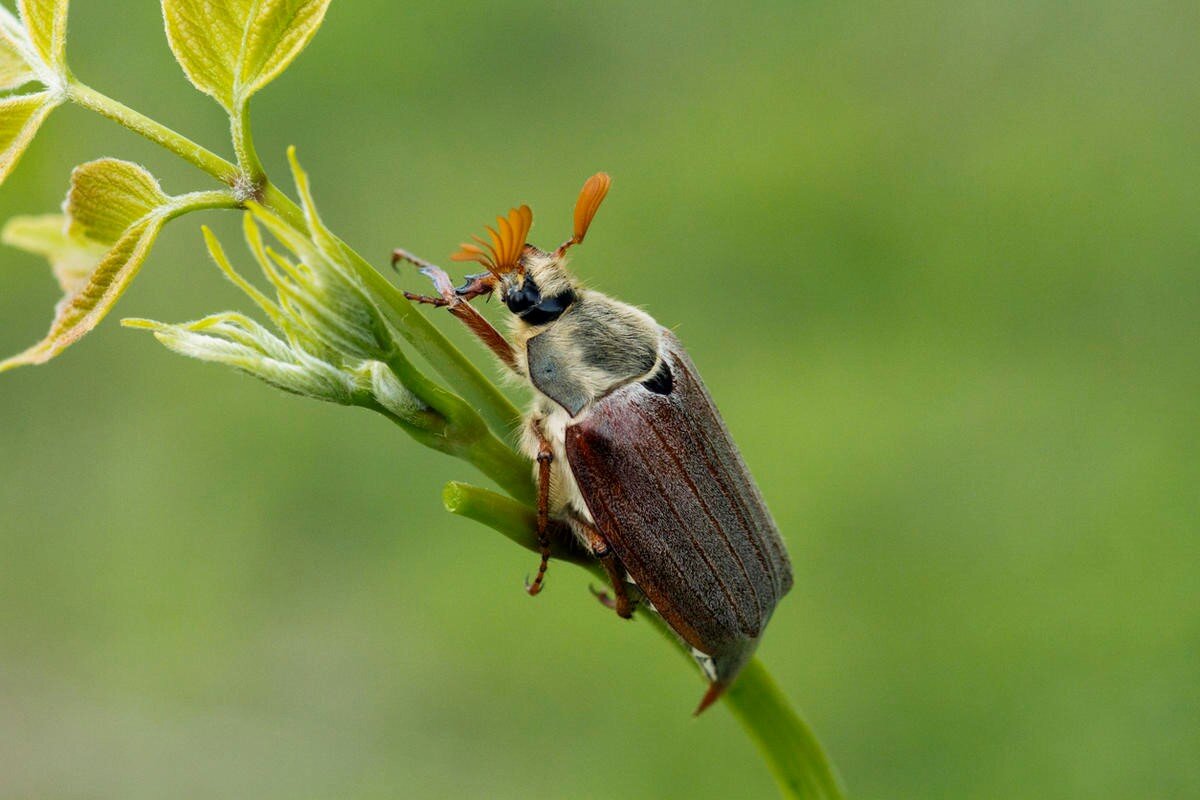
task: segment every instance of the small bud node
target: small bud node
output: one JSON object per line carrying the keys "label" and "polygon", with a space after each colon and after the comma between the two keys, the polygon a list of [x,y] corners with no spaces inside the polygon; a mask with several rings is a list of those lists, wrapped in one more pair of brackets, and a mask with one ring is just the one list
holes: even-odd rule
{"label": "small bud node", "polygon": [[230,185],[232,195],[239,204],[243,204],[249,201],[261,202],[263,198],[263,186],[261,181],[256,181],[244,172],[239,172],[233,179]]}

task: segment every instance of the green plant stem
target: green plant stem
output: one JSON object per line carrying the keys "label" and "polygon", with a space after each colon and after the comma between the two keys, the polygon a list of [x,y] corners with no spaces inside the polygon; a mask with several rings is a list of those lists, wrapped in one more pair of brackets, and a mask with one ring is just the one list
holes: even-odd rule
{"label": "green plant stem", "polygon": [[[778,784],[783,797],[793,800],[841,800],[845,795],[837,776],[814,733],[794,709],[760,660],[754,657],[724,696],[723,701],[759,748]],[[443,490],[443,501],[448,511],[491,527],[519,545],[533,552],[539,551],[536,533],[536,513],[531,507],[490,491],[459,482],[449,482]],[[582,566],[598,579],[605,580],[605,574],[594,559],[552,538],[552,557]],[[661,618],[651,612],[639,612],[639,616],[649,621],[691,662],[690,654]]]}
{"label": "green plant stem", "polygon": [[168,218],[172,219],[189,212],[208,209],[232,209],[237,208],[239,204],[229,191],[223,190],[213,190],[188,193],[174,198],[168,208]]}
{"label": "green plant stem", "polygon": [[445,422],[438,430],[439,435],[418,437],[424,444],[468,461],[493,480],[513,497],[527,503],[534,501],[535,493],[529,461],[495,436],[478,414],[459,396],[446,390],[424,376],[398,348],[383,360],[392,372],[416,397],[432,409]]}
{"label": "green plant stem", "polygon": [[759,658],[753,658],[724,696],[724,702],[759,747],[785,798],[839,800],[846,795],[840,780],[812,730],[793,708]]}
{"label": "green plant stem", "polygon": [[494,481],[519,502],[533,503],[537,500],[530,461],[516,452],[489,432],[483,432],[476,440],[471,443],[463,457]]}
{"label": "green plant stem", "polygon": [[84,84],[72,79],[67,88],[68,97],[74,102],[124,126],[169,150],[227,185],[233,186],[239,175],[238,167],[182,135]]}
{"label": "green plant stem", "polygon": [[[443,490],[443,502],[446,509],[452,513],[468,518],[492,528],[522,547],[536,553],[540,552],[536,531],[536,512],[529,504],[517,501],[491,491],[465,483],[453,481],[446,484]],[[588,569],[594,576],[603,579],[605,574],[597,561],[580,550],[572,547],[560,537],[551,537],[551,553],[553,558],[573,563]]]}
{"label": "green plant stem", "polygon": [[231,136],[239,166],[251,186],[257,188],[265,184],[267,180],[265,171],[254,145],[251,127],[249,121],[249,99],[241,103],[235,112],[230,116],[231,124]]}

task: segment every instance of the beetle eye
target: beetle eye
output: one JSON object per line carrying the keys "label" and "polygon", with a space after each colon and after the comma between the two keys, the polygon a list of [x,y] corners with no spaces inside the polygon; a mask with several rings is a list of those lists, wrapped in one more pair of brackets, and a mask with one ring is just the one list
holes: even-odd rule
{"label": "beetle eye", "polygon": [[519,289],[508,292],[504,299],[507,306],[512,313],[519,314],[538,304],[541,300],[541,294],[539,289],[528,275]]}
{"label": "beetle eye", "polygon": [[519,315],[523,321],[531,325],[543,325],[557,320],[576,300],[576,296],[573,290],[568,289],[557,295],[543,298],[534,306],[523,312]]}

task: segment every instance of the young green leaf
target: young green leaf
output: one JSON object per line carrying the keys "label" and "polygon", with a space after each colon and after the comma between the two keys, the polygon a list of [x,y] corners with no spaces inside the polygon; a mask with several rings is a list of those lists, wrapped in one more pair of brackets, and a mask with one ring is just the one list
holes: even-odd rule
{"label": "young green leaf", "polygon": [[59,304],[49,331],[41,341],[23,352],[0,363],[0,372],[19,366],[45,363],[93,329],[108,312],[128,286],[148,254],[166,219],[163,215],[154,215],[131,228],[115,244],[100,261],[84,286],[73,295],[64,298]]}
{"label": "young green leaf", "polygon": [[161,0],[168,40],[172,50],[191,82],[203,92],[212,96],[232,114],[252,95],[280,74],[309,42],[322,22],[331,0],[232,0],[216,3],[211,0]]}
{"label": "young green leaf", "polygon": [[4,181],[14,168],[49,113],[62,102],[61,98],[52,92],[42,92],[33,94],[8,97],[0,100],[0,184]]}
{"label": "young green leaf", "polygon": [[66,72],[65,47],[67,22],[68,0],[19,0],[19,10],[30,40],[45,65],[58,75]]}
{"label": "young green leaf", "polygon": [[111,158],[105,158],[83,164],[73,170],[65,207],[73,232],[92,241],[113,245],[129,227],[157,209],[167,204],[169,199],[162,191],[156,179],[145,169],[133,163]]}
{"label": "young green leaf", "polygon": [[15,89],[35,79],[36,74],[21,52],[21,46],[18,42],[17,34],[0,24],[0,91],[7,91]]}
{"label": "young green leaf", "polygon": [[47,258],[65,297],[73,296],[86,285],[91,274],[107,250],[106,246],[68,232],[68,219],[60,213],[34,216],[20,216],[10,219],[4,227],[0,237],[4,244]]}
{"label": "young green leaf", "polygon": [[85,280],[74,280],[64,285],[65,295],[56,308],[55,317],[44,339],[21,354],[0,362],[0,371],[23,365],[44,363],[89,332],[102,320],[126,289],[144,262],[162,228],[169,219],[193,209],[222,205],[231,206],[235,204],[228,192],[202,193],[172,198],[163,193],[155,179],[138,165],[114,159],[102,159],[76,167],[65,206],[67,217],[66,235],[73,241],[82,241],[105,251]]}

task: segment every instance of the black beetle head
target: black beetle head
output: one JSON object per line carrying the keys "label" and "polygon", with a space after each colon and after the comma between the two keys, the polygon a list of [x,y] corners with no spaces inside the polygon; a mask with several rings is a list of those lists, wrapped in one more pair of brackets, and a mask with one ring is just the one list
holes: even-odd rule
{"label": "black beetle head", "polygon": [[544,325],[556,320],[576,301],[576,294],[568,284],[553,295],[543,295],[532,274],[525,273],[522,281],[517,285],[505,290],[502,298],[509,310],[528,325]]}

